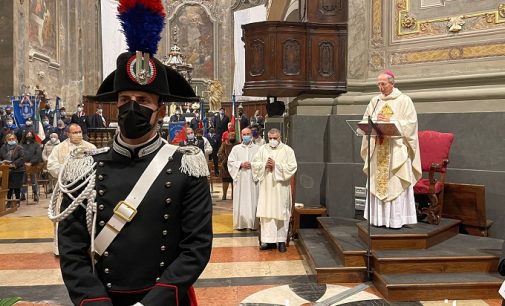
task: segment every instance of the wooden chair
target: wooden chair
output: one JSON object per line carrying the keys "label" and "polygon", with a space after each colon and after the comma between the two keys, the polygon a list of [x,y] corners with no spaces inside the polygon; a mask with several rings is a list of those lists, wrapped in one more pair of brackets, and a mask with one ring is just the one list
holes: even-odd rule
{"label": "wooden chair", "polygon": [[17,210],[17,200],[8,200],[7,197],[9,182],[9,172],[10,170],[9,165],[4,164],[0,164],[1,177],[0,198],[0,216],[6,215],[6,214],[14,212]]}
{"label": "wooden chair", "polygon": [[449,161],[448,157],[452,143],[455,135],[451,133],[445,133],[428,130],[418,132],[421,163],[423,174],[427,173],[428,177],[424,177],[419,180],[414,187],[414,192],[416,200],[418,204],[418,216],[422,219],[426,218],[426,221],[431,224],[439,224],[443,208],[444,194],[444,188],[445,178]]}
{"label": "wooden chair", "polygon": [[[54,186],[54,184],[55,183],[51,182],[51,177],[49,173],[47,171],[47,162],[42,162],[37,165],[38,169],[36,178],[39,185],[39,197],[40,195],[40,191],[42,186],[44,186],[44,192],[46,200],[48,197],[49,191],[50,189],[51,191]],[[44,175],[45,172],[45,177]]]}
{"label": "wooden chair", "polygon": [[210,191],[213,192],[214,192],[213,187],[213,181],[214,165],[212,159],[211,161],[207,161],[208,165],[209,173],[208,180],[210,187]]}
{"label": "wooden chair", "polygon": [[[37,197],[41,198],[40,197],[40,189],[42,185],[40,184],[41,180],[41,176],[45,163],[42,162],[35,165],[27,166],[25,167],[25,171],[26,181],[23,185],[24,188],[26,188],[26,200],[28,205],[29,203],[29,188],[32,184],[32,175],[34,175],[36,180],[39,185]],[[46,199],[47,197],[47,183],[45,183],[46,193]],[[35,199],[35,193],[34,195],[32,191],[32,198]]]}

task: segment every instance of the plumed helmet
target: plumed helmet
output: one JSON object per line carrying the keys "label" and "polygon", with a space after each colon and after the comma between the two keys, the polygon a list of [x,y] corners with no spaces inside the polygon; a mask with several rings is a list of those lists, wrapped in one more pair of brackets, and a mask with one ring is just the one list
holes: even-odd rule
{"label": "plumed helmet", "polygon": [[200,101],[189,84],[178,72],[163,64],[152,55],[156,53],[161,33],[165,25],[165,12],[161,0],[120,0],[118,6],[118,14],[128,46],[128,51],[119,55],[116,62],[116,69],[104,79],[95,96],[88,96],[88,98],[98,101],[105,102],[117,101],[119,92],[130,90],[143,91],[158,95],[161,101],[176,101],[185,102]]}

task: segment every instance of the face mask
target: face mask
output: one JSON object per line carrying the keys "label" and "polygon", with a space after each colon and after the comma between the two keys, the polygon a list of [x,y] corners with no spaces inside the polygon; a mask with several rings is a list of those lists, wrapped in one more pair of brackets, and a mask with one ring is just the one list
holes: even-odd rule
{"label": "face mask", "polygon": [[203,140],[203,136],[199,135],[195,137],[199,140]]}
{"label": "face mask", "polygon": [[279,141],[277,140],[270,140],[269,143],[269,145],[273,148],[277,147],[279,143]]}
{"label": "face mask", "polygon": [[209,133],[209,137],[213,138],[212,137],[216,134],[212,133]]}
{"label": "face mask", "polygon": [[119,108],[118,122],[120,127],[121,132],[126,138],[133,139],[139,138],[145,135],[152,130],[153,126],[151,123],[151,117],[154,111],[149,108],[142,106],[137,103],[133,101],[129,101],[129,102],[123,105]]}
{"label": "face mask", "polygon": [[8,144],[11,145],[16,145],[16,141],[14,140],[10,141],[8,141]]}
{"label": "face mask", "polygon": [[43,121],[43,125],[47,126],[48,124],[49,126],[49,121]]}
{"label": "face mask", "polygon": [[224,115],[224,111],[220,111],[220,115]]}
{"label": "face mask", "polygon": [[97,113],[101,115],[103,112],[102,110],[97,110]]}
{"label": "face mask", "polygon": [[13,122],[12,121],[7,121],[6,123],[8,127],[9,125],[9,127],[13,125]]}
{"label": "face mask", "polygon": [[241,116],[242,116],[243,112],[238,112],[238,115]]}
{"label": "face mask", "polygon": [[256,138],[258,135],[258,131],[254,130],[252,132],[252,136]]}
{"label": "face mask", "polygon": [[31,121],[27,121],[26,124],[26,126],[32,126],[33,123]]}
{"label": "face mask", "polygon": [[230,138],[229,141],[229,142],[233,144],[236,143],[236,139],[233,137],[234,138]]}
{"label": "face mask", "polygon": [[189,140],[193,140],[195,138],[194,134],[187,134],[187,139]]}
{"label": "face mask", "polygon": [[59,139],[51,137],[50,139],[51,143],[57,143],[55,142]]}
{"label": "face mask", "polygon": [[243,143],[245,144],[249,144],[251,142],[252,138],[252,136],[250,135],[245,135],[247,136],[243,136]]}
{"label": "face mask", "polygon": [[33,137],[31,136],[27,136],[26,139],[27,142],[29,142],[33,141]]}
{"label": "face mask", "polygon": [[83,137],[82,133],[78,133],[80,134],[71,134],[70,137],[70,141],[74,144],[80,144],[82,142],[83,138]]}
{"label": "face mask", "polygon": [[60,114],[63,118],[66,114],[66,112],[60,112]]}
{"label": "face mask", "polygon": [[180,114],[180,111],[176,111],[175,114],[178,115]]}
{"label": "face mask", "polygon": [[78,107],[77,110],[79,112],[81,112],[83,110],[82,107]]}

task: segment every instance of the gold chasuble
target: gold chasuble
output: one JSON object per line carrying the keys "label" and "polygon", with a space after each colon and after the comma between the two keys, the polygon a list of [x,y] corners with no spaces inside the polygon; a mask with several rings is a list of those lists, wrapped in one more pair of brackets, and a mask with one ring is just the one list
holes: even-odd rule
{"label": "gold chasuble", "polygon": [[[421,176],[421,168],[419,148],[417,133],[417,115],[412,101],[407,95],[403,94],[396,87],[388,97],[381,94],[373,98],[367,107],[363,119],[367,120],[369,113],[373,121],[377,121],[377,115],[380,113],[392,120],[398,121],[402,135],[401,137],[385,137],[382,141],[372,136],[371,143],[371,161],[370,168],[371,172],[370,185],[370,192],[382,202],[390,202],[394,200],[408,188],[413,186]],[[361,156],[365,162],[364,169],[366,175],[368,170],[367,155],[368,146],[366,137],[363,137],[361,149]]]}

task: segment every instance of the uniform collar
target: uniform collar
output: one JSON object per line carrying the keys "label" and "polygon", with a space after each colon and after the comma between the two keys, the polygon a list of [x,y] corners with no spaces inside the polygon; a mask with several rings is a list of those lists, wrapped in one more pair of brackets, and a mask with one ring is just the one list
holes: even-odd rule
{"label": "uniform collar", "polygon": [[128,158],[137,158],[135,157],[141,158],[146,156],[154,152],[161,147],[163,143],[158,133],[154,137],[142,144],[136,145],[131,145],[124,142],[118,134],[114,139],[113,146],[113,150],[117,153]]}

